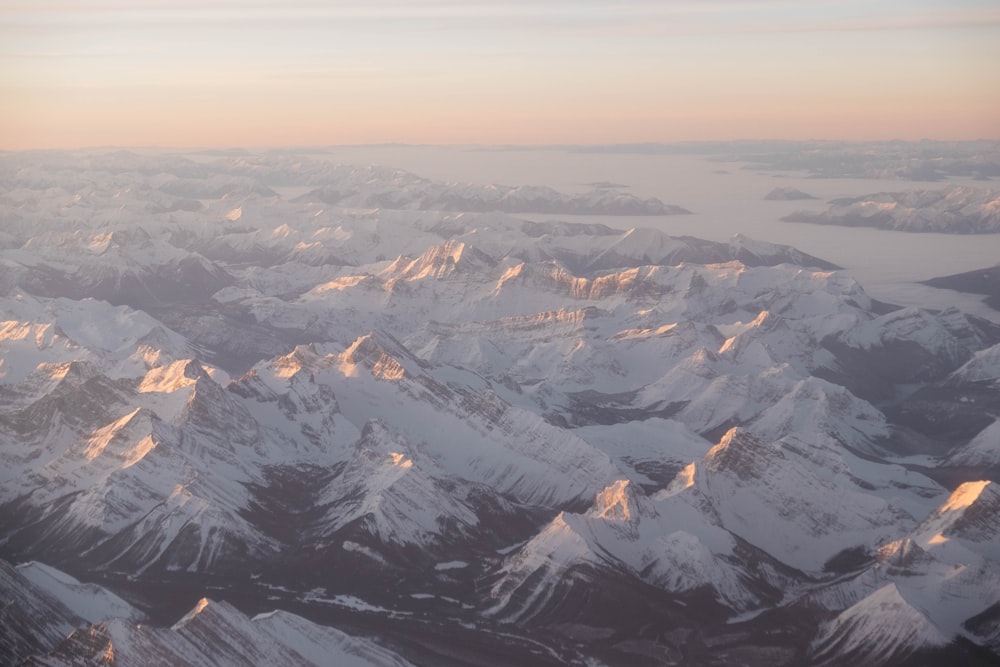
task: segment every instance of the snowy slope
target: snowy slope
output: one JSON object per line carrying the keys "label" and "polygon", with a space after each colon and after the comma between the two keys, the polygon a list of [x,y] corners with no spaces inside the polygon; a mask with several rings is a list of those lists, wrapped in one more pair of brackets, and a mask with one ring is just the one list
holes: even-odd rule
{"label": "snowy slope", "polygon": [[957,450],[948,458],[948,462],[953,465],[976,467],[1000,466],[1000,419],[985,428],[969,442]]}
{"label": "snowy slope", "polygon": [[332,533],[360,519],[366,532],[383,543],[424,545],[443,533],[465,537],[476,529],[479,521],[473,496],[473,487],[456,479],[450,481],[432,460],[423,461],[412,444],[402,437],[388,431],[380,422],[369,422],[365,426],[344,470],[323,489],[316,503],[327,509],[320,530],[324,533]]}
{"label": "snowy slope", "polygon": [[38,562],[19,564],[17,570],[32,586],[47,593],[62,603],[74,614],[89,623],[98,623],[117,618],[133,621],[140,621],[142,616],[137,610],[120,597],[97,585],[81,583],[70,575]]}
{"label": "snowy slope", "polygon": [[0,560],[0,592],[4,603],[0,608],[0,653],[10,665],[32,656],[46,651],[85,621],[72,611],[59,599],[46,590],[35,585],[21,573],[20,568],[16,568],[4,560]]}
{"label": "snowy slope", "polygon": [[832,622],[824,628],[816,640],[818,663],[824,664],[827,653],[832,653],[835,658],[832,664],[839,664],[848,659],[868,664],[886,664],[909,656],[921,648],[943,646],[948,640],[922,613],[907,602],[895,584],[890,583],[843,612]]}
{"label": "snowy slope", "polygon": [[[617,472],[608,457],[567,431],[552,426],[530,412],[512,406],[481,386],[449,385],[445,378],[435,379],[437,369],[428,368],[395,340],[383,334],[369,333],[355,340],[346,350],[316,348],[316,353],[300,349],[295,352],[319,383],[329,386],[338,398],[341,411],[358,429],[377,418],[412,442],[422,442],[425,453],[442,464],[444,471],[475,483],[488,484],[497,491],[530,504],[562,505],[590,495]],[[254,370],[259,374],[274,373],[263,366]]]}
{"label": "snowy slope", "polygon": [[[848,546],[877,543],[898,537],[921,518],[920,508],[928,512],[943,495],[943,490],[928,479],[918,477],[901,468],[870,463],[838,448],[834,441],[797,434],[774,442],[763,440],[741,429],[732,429],[695,467],[693,485],[709,498],[725,527],[785,563],[806,571],[819,572],[828,560]],[[885,486],[894,490],[887,494],[881,491]],[[868,479],[881,482],[876,487]],[[906,482],[905,491],[897,491]]]}
{"label": "snowy slope", "polygon": [[81,583],[65,573],[37,562],[13,567],[0,560],[0,587],[5,601],[0,646],[5,662],[60,666],[88,664],[142,665],[159,664],[194,666],[285,664],[290,665],[403,666],[411,664],[401,657],[370,640],[348,635],[332,627],[318,625],[286,611],[273,611],[250,618],[228,603],[201,599],[190,612],[168,628],[149,623],[143,614],[126,602],[98,585]]}
{"label": "snowy slope", "polygon": [[886,543],[877,551],[875,561],[866,568],[809,594],[810,604],[817,604],[840,612],[821,632],[815,644],[818,655],[839,663],[849,658],[882,663],[913,653],[926,646],[943,645],[959,635],[983,642],[967,629],[967,621],[989,610],[1000,594],[1000,574],[997,533],[999,501],[995,483],[982,481],[962,484],[934,511],[902,539]]}

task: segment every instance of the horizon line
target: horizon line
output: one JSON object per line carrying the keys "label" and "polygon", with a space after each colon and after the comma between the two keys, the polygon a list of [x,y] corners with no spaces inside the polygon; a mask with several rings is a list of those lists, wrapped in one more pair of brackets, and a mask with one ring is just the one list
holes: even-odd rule
{"label": "horizon line", "polygon": [[367,148],[452,148],[482,150],[526,150],[617,149],[646,149],[660,147],[682,147],[762,144],[815,145],[915,144],[928,143],[970,144],[979,143],[1000,143],[1000,136],[965,139],[954,139],[927,137],[916,139],[889,138],[881,139],[839,139],[833,138],[799,139],[779,138],[691,139],[660,141],[637,141],[594,143],[581,142],[563,143],[499,143],[395,142],[391,141],[381,142],[261,145],[202,145],[178,146],[147,144],[103,144],[55,147],[12,148],[0,148],[0,153],[46,152],[100,150],[153,150],[187,152],[276,151],[285,150],[326,150],[340,148],[362,149]]}

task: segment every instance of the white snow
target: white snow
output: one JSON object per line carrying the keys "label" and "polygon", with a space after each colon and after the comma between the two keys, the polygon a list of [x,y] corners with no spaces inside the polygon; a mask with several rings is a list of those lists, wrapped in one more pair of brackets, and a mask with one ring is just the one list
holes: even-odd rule
{"label": "white snow", "polygon": [[456,560],[454,561],[449,561],[437,563],[435,566],[435,570],[440,571],[446,571],[450,570],[463,569],[468,567],[469,563],[465,561]]}
{"label": "white snow", "polygon": [[953,465],[966,466],[995,466],[1000,465],[1000,419],[997,419],[978,434],[968,443],[956,451],[948,458],[948,462]]}
{"label": "white snow", "polygon": [[[555,517],[526,541],[500,550],[493,613],[515,619],[543,603],[578,565],[610,569],[677,594],[708,586],[734,613],[755,613],[775,595],[808,596],[841,615],[823,637],[887,655],[951,636],[997,592],[996,485],[983,479],[949,494],[931,479],[884,460],[892,429],[877,405],[878,386],[839,387],[843,361],[897,354],[940,364],[941,387],[960,387],[967,407],[1000,378],[995,337],[957,310],[927,311],[920,304],[881,315],[853,276],[878,233],[818,231],[847,271],[819,270],[794,249],[733,234],[733,225],[785,239],[763,207],[715,208],[720,192],[697,195],[709,214],[660,220],[672,207],[617,191],[568,194],[544,187],[439,183],[394,168],[337,166],[322,158],[276,154],[222,159],[54,152],[1,157],[13,180],[0,194],[6,224],[0,235],[0,423],[0,501],[22,498],[43,509],[47,534],[70,543],[86,529],[102,530],[140,574],[161,558],[169,571],[214,569],[234,538],[253,560],[286,547],[250,521],[253,494],[275,470],[310,466],[331,472],[313,491],[321,511],[306,538],[382,564],[401,545],[438,554],[492,525],[480,516],[484,504],[503,517],[525,505]],[[995,195],[949,187],[940,202],[933,193],[881,196],[855,206],[865,216],[929,222],[926,209],[974,217],[996,208]],[[226,620],[274,629],[257,631],[280,658],[298,641],[323,655],[315,629],[277,613],[241,621],[224,603],[203,602],[179,623],[176,633]],[[998,253],[941,239],[909,267],[885,253],[883,274],[899,280]],[[32,576],[97,619],[117,605],[82,585],[31,566]],[[999,461],[997,421],[945,460],[949,464],[984,468]],[[823,565],[846,548],[868,550],[876,560],[856,576],[834,581]],[[395,613],[356,598],[317,590],[306,599],[358,611]],[[109,626],[124,650],[154,639],[122,622]],[[576,213],[639,210],[658,216],[581,218]],[[823,198],[857,184],[814,182]],[[919,376],[896,388],[899,401],[927,382]],[[436,573],[472,567],[468,560],[437,561]],[[808,239],[804,225],[784,225],[789,239]],[[527,220],[494,211],[548,210]],[[705,227],[719,242],[680,237]],[[666,187],[647,174],[638,193]],[[754,203],[770,182],[752,176]],[[900,621],[876,629],[879,612]],[[198,304],[169,302],[196,293]]]}
{"label": "white snow", "polygon": [[97,585],[82,583],[66,573],[38,562],[30,562],[17,566],[17,571],[34,585],[50,594],[65,605],[75,614],[91,623],[99,623],[115,618],[134,620],[141,618],[141,613],[120,597]]}
{"label": "white snow", "polygon": [[867,664],[883,663],[903,657],[920,648],[943,646],[949,641],[925,616],[906,601],[895,584],[890,583],[883,587],[845,611],[823,629],[813,644],[821,648],[821,656],[824,645],[835,646],[838,655],[848,655]]}

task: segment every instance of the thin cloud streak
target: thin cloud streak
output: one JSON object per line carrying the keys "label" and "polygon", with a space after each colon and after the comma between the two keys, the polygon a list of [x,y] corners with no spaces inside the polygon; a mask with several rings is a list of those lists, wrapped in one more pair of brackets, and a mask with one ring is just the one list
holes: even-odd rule
{"label": "thin cloud streak", "polygon": [[[815,32],[826,31],[891,30],[991,26],[1000,24],[1000,7],[950,7],[938,10],[897,7],[897,11],[886,11],[883,5],[865,5],[860,16],[845,18],[838,16],[852,3],[798,2],[771,0],[736,2],[729,0],[690,2],[632,2],[617,4],[561,1],[502,3],[492,1],[470,2],[393,2],[339,3],[334,6],[324,3],[298,2],[277,7],[271,2],[207,2],[85,3],[73,2],[17,3],[0,6],[0,27],[155,25],[223,24],[231,26],[280,22],[297,23],[307,21],[452,21],[476,23],[484,20],[510,22],[506,27],[531,28],[534,21],[569,28],[615,26],[619,29],[656,30],[708,33],[746,33],[800,31]],[[785,18],[775,15],[775,9],[787,14]]]}
{"label": "thin cloud streak", "polygon": [[73,59],[97,57],[102,57],[95,53],[78,52],[0,52],[0,59],[21,60],[46,60]]}
{"label": "thin cloud streak", "polygon": [[987,28],[1000,26],[1000,8],[986,8],[977,10],[945,10],[937,12],[916,13],[904,16],[879,16],[858,19],[807,23],[787,26],[785,30],[795,32],[854,32],[966,28]]}

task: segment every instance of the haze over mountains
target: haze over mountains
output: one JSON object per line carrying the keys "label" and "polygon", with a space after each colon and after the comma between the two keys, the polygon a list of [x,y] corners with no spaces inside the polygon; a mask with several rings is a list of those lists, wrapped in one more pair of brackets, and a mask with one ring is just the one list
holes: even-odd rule
{"label": "haze over mountains", "polygon": [[0,615],[0,648],[13,664],[79,665],[112,654],[116,664],[390,664],[395,665],[606,664],[995,664],[1000,647],[1000,464],[1000,325],[957,309],[929,310],[883,303],[835,263],[789,246],[738,234],[723,242],[667,233],[652,223],[693,209],[602,182],[571,193],[543,186],[447,184],[395,168],[345,166],[294,151],[220,156],[88,151],[3,154],[0,201],[0,558],[5,605]]}

